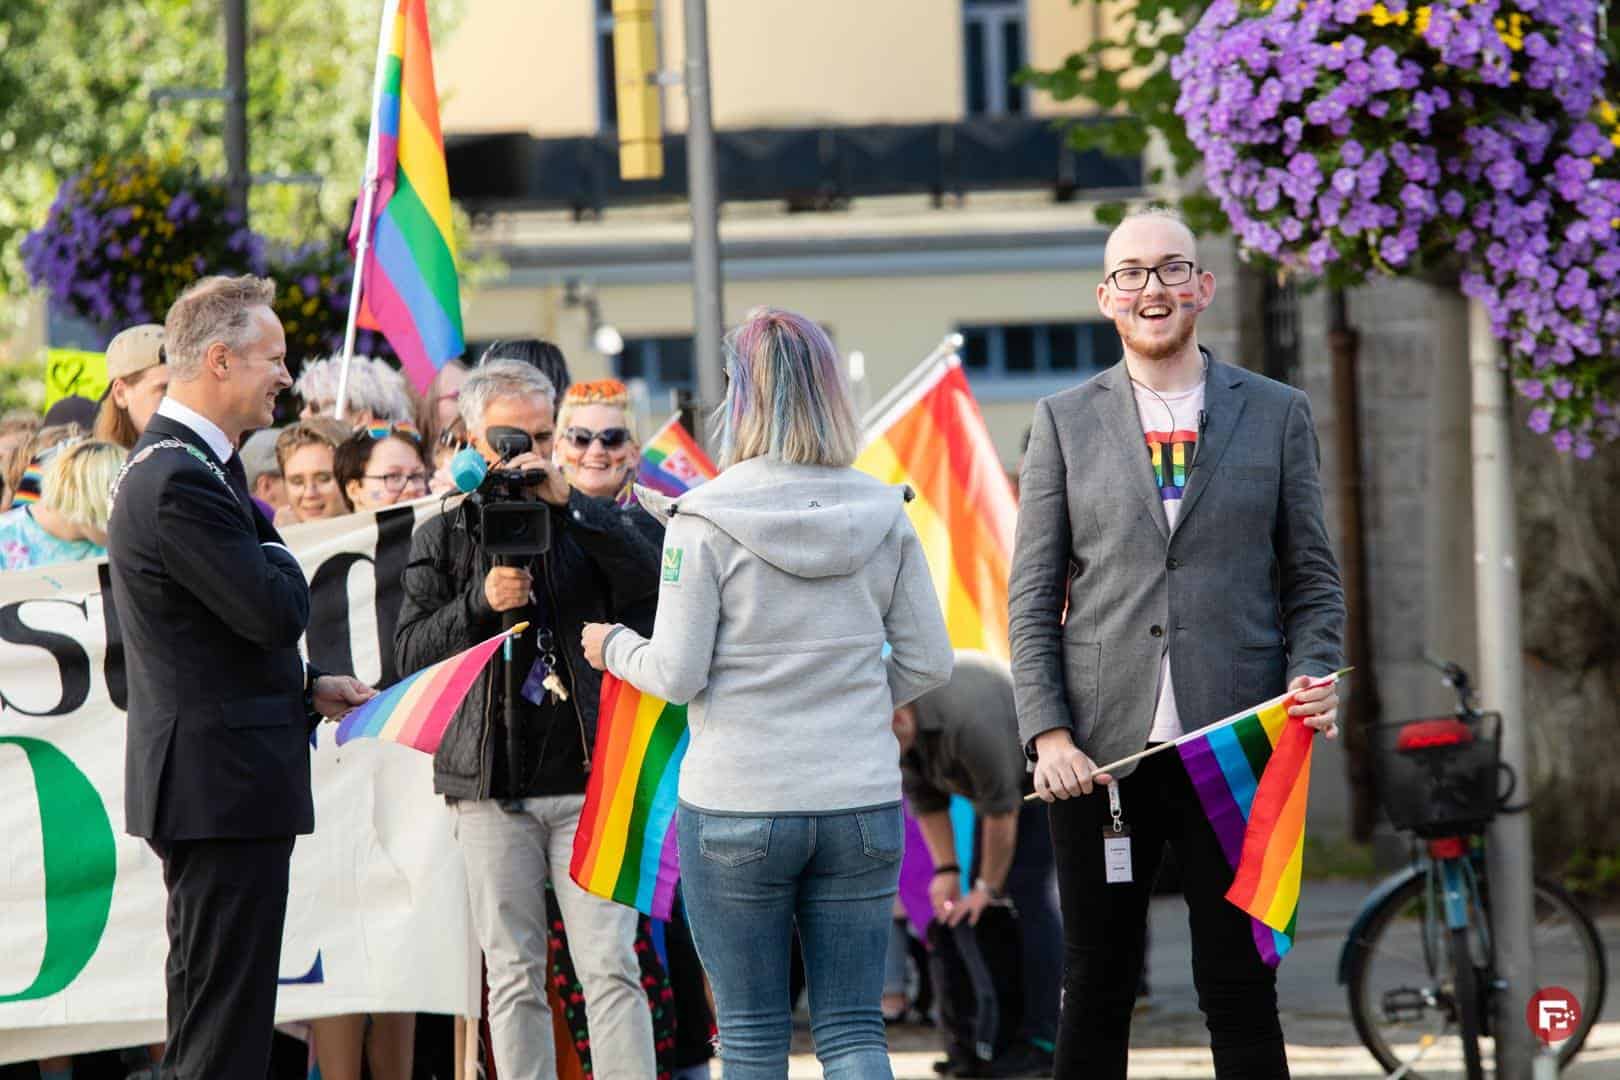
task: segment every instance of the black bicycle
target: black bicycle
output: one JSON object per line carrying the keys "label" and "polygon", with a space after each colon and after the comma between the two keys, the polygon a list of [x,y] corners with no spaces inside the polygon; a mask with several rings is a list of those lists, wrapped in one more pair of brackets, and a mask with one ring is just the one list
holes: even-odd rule
{"label": "black bicycle", "polygon": [[[1524,810],[1508,806],[1517,780],[1499,759],[1500,715],[1478,712],[1467,673],[1457,664],[1432,661],[1458,696],[1458,710],[1453,716],[1378,727],[1379,798],[1395,829],[1413,834],[1414,861],[1376,886],[1353,923],[1339,959],[1338,980],[1347,987],[1351,1015],[1360,1039],[1390,1076],[1411,1080],[1463,1072],[1469,1080],[1493,1076],[1496,999],[1502,987],[1495,965],[1489,889],[1484,868],[1484,829],[1497,813]],[[1602,942],[1590,918],[1561,886],[1538,876],[1534,883],[1534,956],[1538,983],[1572,990],[1581,1005],[1581,1021],[1556,1050],[1560,1068],[1578,1053],[1603,1006],[1606,989],[1606,960]]]}

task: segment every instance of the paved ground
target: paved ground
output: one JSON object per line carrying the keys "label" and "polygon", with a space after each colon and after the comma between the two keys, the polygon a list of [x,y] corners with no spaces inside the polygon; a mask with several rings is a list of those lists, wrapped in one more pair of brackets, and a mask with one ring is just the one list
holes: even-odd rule
{"label": "paved ground", "polygon": [[[1349,1018],[1344,989],[1334,980],[1338,954],[1350,921],[1370,888],[1366,884],[1311,882],[1304,892],[1297,945],[1280,969],[1279,988],[1291,1070],[1296,1077],[1371,1080],[1382,1075],[1373,1058],[1360,1045]],[[1132,1077],[1144,1080],[1213,1077],[1206,1034],[1192,987],[1185,904],[1173,895],[1153,901],[1151,965],[1153,992],[1151,1007],[1139,1013],[1133,1027]],[[1599,926],[1607,946],[1611,984],[1606,1007],[1583,1052],[1562,1076],[1567,1080],[1613,1080],[1620,1075],[1620,1000],[1611,974],[1620,969],[1620,914],[1601,918]],[[910,1026],[890,1029],[896,1080],[934,1080],[931,1064],[938,1056],[936,1031]],[[801,1031],[790,1074],[795,1079],[821,1076],[806,1031]],[[1450,1070],[1425,1068],[1424,1075],[1448,1076]]]}

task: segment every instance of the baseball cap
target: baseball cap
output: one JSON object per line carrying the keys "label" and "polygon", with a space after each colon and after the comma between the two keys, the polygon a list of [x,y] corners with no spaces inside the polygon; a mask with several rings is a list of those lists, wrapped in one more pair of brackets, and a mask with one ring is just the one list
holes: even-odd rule
{"label": "baseball cap", "polygon": [[141,324],[126,329],[117,334],[108,345],[105,352],[108,380],[127,377],[163,362],[163,326],[156,324]]}

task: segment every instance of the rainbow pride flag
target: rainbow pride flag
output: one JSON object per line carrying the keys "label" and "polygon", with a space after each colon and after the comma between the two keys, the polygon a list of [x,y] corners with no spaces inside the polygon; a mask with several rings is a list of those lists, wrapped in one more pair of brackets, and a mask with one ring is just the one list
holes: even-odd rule
{"label": "rainbow pride flag", "polygon": [[656,919],[669,919],[679,874],[675,817],[679,771],[689,742],[686,709],[647,695],[612,675],[603,674],[594,759],[569,869],[574,882],[590,893],[634,907]]}
{"label": "rainbow pride flag", "polygon": [[355,738],[369,737],[400,743],[430,754],[435,753],[455,713],[493,655],[510,636],[522,632],[528,625],[524,623],[408,676],[345,715],[339,723],[335,741],[340,746]]}
{"label": "rainbow pride flag", "polygon": [[906,507],[930,565],[937,595],[941,598],[951,642],[957,648],[982,650],[1005,660],[1009,658],[1007,584],[1016,518],[1016,501],[958,359],[951,356],[931,362],[936,366],[868,426],[867,443],[854,466],[888,483],[907,483],[917,495]]}
{"label": "rainbow pride flag", "polygon": [[[1264,961],[1274,968],[1292,947],[1300,895],[1305,819],[1314,731],[1286,713],[1291,696],[1286,694],[1177,740],[1176,747],[1235,877],[1226,897],[1251,916],[1251,929],[1257,949]],[[1312,684],[1322,685],[1339,680],[1342,670]]]}
{"label": "rainbow pride flag", "polygon": [[646,441],[638,469],[637,483],[671,497],[681,495],[706,480],[715,477],[718,471],[708,456],[681,423],[678,416],[672,416]]}
{"label": "rainbow pride flag", "polygon": [[[379,91],[370,133],[375,172],[366,179],[378,185],[371,208],[369,243],[363,262],[359,324],[382,332],[402,362],[403,369],[419,391],[425,391],[441,365],[463,353],[464,342],[451,219],[451,208],[425,0],[397,0],[391,25],[385,23],[386,51],[380,56]],[[365,208],[363,193],[350,232],[351,245],[357,243]]]}

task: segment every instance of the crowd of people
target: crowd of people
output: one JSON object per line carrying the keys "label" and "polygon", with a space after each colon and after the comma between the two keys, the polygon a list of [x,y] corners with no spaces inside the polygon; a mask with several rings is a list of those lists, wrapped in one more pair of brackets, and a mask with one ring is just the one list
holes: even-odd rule
{"label": "crowd of people", "polygon": [[[315,825],[308,783],[308,727],[367,699],[375,689],[310,666],[295,649],[309,616],[308,587],[277,529],[451,492],[449,458],[465,447],[516,476],[551,537],[544,554],[496,559],[483,547],[475,500],[456,502],[415,530],[393,648],[398,671],[416,671],[523,621],[508,655],[468,693],[433,759],[433,789],[447,801],[486,971],[493,1062],[503,1080],[546,1080],[559,1069],[548,987],[562,939],[590,1029],[576,1046],[601,1080],[707,1076],[711,1022],[731,1080],[785,1075],[797,981],[807,986],[811,1034],[827,1077],[889,1078],[885,1024],[907,1004],[894,916],[908,805],[930,855],[934,994],[949,1034],[941,1075],[1124,1077],[1133,1001],[1144,970],[1146,902],[1165,847],[1175,850],[1191,912],[1194,971],[1220,1077],[1286,1077],[1273,974],[1252,947],[1247,917],[1222,899],[1232,873],[1174,753],[1108,772],[1098,768],[1289,688],[1292,715],[1332,737],[1338,698],[1310,680],[1340,666],[1343,600],[1323,521],[1313,424],[1303,394],[1222,362],[1196,342],[1196,318],[1215,298],[1190,230],[1171,214],[1131,215],[1110,235],[1096,301],[1124,342],[1124,362],[1038,405],[1027,446],[1009,591],[1011,662],[952,649],[933,575],[905,508],[911,492],[853,470],[861,436],[841,358],[815,321],[781,309],[754,309],[727,339],[718,477],[674,500],[633,488],[640,446],[625,387],[613,379],[574,384],[561,351],[542,341],[497,342],[471,367],[452,360],[420,399],[385,362],[317,360],[291,379],[267,281],[207,278],[178,299],[164,326],[131,327],[111,341],[103,400],[58,402],[44,418],[0,417],[5,489],[0,548],[7,571],[108,554],[130,661],[128,824],[161,858],[169,894],[169,1041],[152,1052],[166,1076],[260,1076],[265,1068],[291,843]],[[662,975],[646,974],[648,923],[633,910],[584,892],[567,873],[594,754],[602,672],[689,709],[690,743],[678,784],[681,894]],[[414,1016],[380,1014],[315,1020],[314,1047],[325,1080],[411,1077]],[[211,729],[152,672],[194,663],[183,634],[204,634],[217,675],[205,693],[262,712],[262,720]],[[951,797],[976,809],[972,863],[959,864]],[[665,981],[689,1028],[672,1040],[652,989]],[[273,401],[290,389],[303,404],[299,419],[275,427]],[[220,891],[224,880],[257,882],[252,903]],[[1125,865],[1104,860],[1105,837],[1124,836]],[[71,1061],[41,1063],[46,1080],[71,1076]]]}

